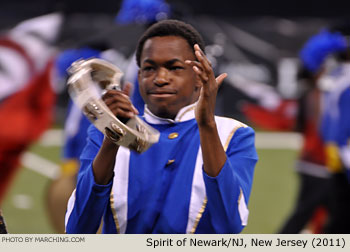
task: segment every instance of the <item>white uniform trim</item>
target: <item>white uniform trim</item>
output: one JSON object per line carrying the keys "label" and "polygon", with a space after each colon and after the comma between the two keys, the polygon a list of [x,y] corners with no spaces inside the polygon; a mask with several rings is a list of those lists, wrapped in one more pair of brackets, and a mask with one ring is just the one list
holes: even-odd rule
{"label": "white uniform trim", "polygon": [[200,213],[201,215],[201,210],[204,202],[206,198],[206,191],[204,182],[203,177],[203,170],[202,172],[203,161],[201,148],[200,147],[197,156],[195,167],[193,178],[191,193],[189,211],[188,221],[186,229],[186,233],[194,233],[196,228],[199,221],[200,216],[197,218]]}
{"label": "white uniform trim", "polygon": [[75,188],[71,195],[68,202],[67,207],[67,212],[65,216],[65,227],[66,227],[70,216],[74,207],[74,205],[76,198],[76,190]]}
{"label": "white uniform trim", "polygon": [[241,220],[243,226],[246,226],[248,223],[248,219],[249,211],[247,207],[246,203],[242,189],[240,189],[240,194],[238,202],[238,208]]}
{"label": "white uniform trim", "polygon": [[115,175],[114,174],[113,186],[110,199],[111,199],[111,207],[117,230],[118,233],[126,233],[127,224],[128,190],[129,172],[130,150],[126,148],[121,146],[118,151],[116,158],[114,171]]}

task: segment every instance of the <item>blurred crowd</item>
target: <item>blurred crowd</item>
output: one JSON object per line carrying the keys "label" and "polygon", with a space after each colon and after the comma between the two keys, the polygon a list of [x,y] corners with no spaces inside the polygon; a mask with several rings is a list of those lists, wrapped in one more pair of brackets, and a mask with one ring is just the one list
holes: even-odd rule
{"label": "blurred crowd", "polygon": [[[295,167],[300,179],[300,186],[295,208],[278,233],[300,233],[305,231],[315,233],[350,233],[349,219],[346,214],[350,211],[350,144],[350,23],[342,20],[335,23],[322,23],[322,29],[306,37],[295,55],[284,58],[283,52],[237,28],[225,23],[203,18],[200,26],[207,31],[207,54],[218,74],[225,71],[229,74],[218,97],[217,113],[222,115],[237,116],[253,126],[272,131],[296,131],[302,134],[304,141]],[[47,193],[48,211],[56,232],[64,233],[64,217],[67,201],[75,186],[75,178],[79,165],[79,156],[85,144],[87,127],[91,124],[72,101],[67,99],[65,83],[68,77],[67,70],[74,61],[93,57],[102,58],[115,64],[125,73],[124,80],[133,84],[132,101],[142,116],[144,104],[138,92],[137,69],[133,49],[126,50],[124,45],[110,42],[111,35],[119,37],[121,41],[127,39],[128,31],[135,33],[162,19],[175,18],[190,22],[196,22],[188,13],[177,9],[162,0],[125,0],[116,12],[112,26],[98,34],[92,33],[73,43],[65,29],[67,18],[63,13],[52,13],[23,21],[0,33],[0,114],[3,119],[0,125],[0,206],[20,166],[20,157],[52,124],[55,120],[57,105],[65,99],[64,141],[60,176],[52,182]],[[250,48],[250,54],[255,53],[264,59],[257,63],[267,67],[253,68],[247,64],[248,58],[243,52]],[[243,102],[232,103],[233,93],[239,93],[244,97]],[[266,68],[271,68],[278,73],[276,78],[269,77]],[[242,72],[256,73],[249,76],[242,74]],[[225,35],[225,25],[231,33]],[[237,44],[244,48],[239,51]],[[288,23],[284,22],[284,27],[288,27]],[[258,56],[249,57],[257,60]],[[126,33],[114,35],[122,31]],[[130,40],[137,36],[131,35]],[[276,82],[289,84],[280,85]],[[131,46],[137,42],[130,42]]]}

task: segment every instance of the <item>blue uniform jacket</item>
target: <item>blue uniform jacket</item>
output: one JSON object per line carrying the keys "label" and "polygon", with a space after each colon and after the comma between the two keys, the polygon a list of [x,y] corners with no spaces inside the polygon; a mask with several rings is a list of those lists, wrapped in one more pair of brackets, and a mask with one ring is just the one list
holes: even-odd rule
{"label": "blue uniform jacket", "polygon": [[254,144],[254,131],[249,127],[235,120],[216,116],[217,127],[222,144],[227,154],[227,160],[217,177],[210,177],[204,172],[198,127],[194,115],[195,104],[182,108],[174,120],[164,119],[154,116],[146,107],[145,112],[145,120],[151,125],[160,131],[160,141],[142,154],[138,154],[123,147],[119,148],[116,158],[113,181],[106,185],[95,184],[92,169],[92,163],[103,141],[103,134],[94,127],[90,127],[88,133],[88,142],[81,156],[81,166],[78,176],[77,188],[73,193],[68,203],[66,218],[66,233],[95,233],[103,220],[103,233],[239,233],[247,223],[248,211],[247,207],[252,185],[254,168],[258,158]]}

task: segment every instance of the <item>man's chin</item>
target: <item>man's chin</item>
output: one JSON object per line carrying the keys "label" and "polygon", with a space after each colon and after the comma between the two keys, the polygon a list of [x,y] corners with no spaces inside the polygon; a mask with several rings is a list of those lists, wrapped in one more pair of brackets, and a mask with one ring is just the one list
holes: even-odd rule
{"label": "man's chin", "polygon": [[167,104],[162,104],[164,105],[160,105],[150,106],[148,104],[148,107],[153,114],[159,117],[164,118],[173,119],[175,118],[177,113],[171,110]]}

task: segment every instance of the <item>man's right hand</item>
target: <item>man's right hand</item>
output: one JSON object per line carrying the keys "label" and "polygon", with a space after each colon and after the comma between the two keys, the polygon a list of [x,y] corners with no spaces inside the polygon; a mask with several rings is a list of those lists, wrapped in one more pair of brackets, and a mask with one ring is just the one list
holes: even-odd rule
{"label": "man's right hand", "polygon": [[[105,185],[109,183],[113,177],[113,173],[115,162],[116,155],[119,148],[119,146],[117,145],[106,137],[105,137],[103,141],[102,145],[92,164],[95,181],[98,184]],[[131,89],[131,84],[127,83],[122,91],[114,90],[109,90],[104,94],[102,98],[108,107],[112,112],[115,115],[124,123],[129,119],[133,117],[139,113],[132,103],[129,97]]]}
{"label": "man's right hand", "polygon": [[124,91],[112,90],[108,90],[102,97],[103,100],[111,111],[115,115],[119,118],[126,118],[128,119],[133,117],[138,114],[139,114],[138,110],[133,106],[129,97],[131,89],[131,84],[127,82],[123,90]]}

